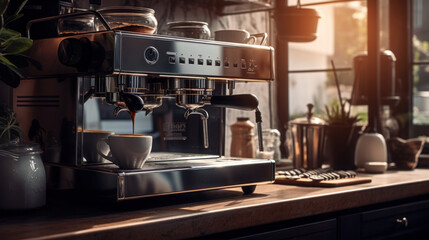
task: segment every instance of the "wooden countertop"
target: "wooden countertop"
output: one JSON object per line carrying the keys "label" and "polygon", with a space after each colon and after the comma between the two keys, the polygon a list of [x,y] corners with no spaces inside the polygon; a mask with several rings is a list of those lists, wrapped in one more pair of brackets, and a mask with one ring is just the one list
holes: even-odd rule
{"label": "wooden countertop", "polygon": [[0,212],[0,239],[7,239],[83,239],[124,239],[143,238],[162,239],[199,237],[215,233],[244,228],[286,220],[310,216],[406,198],[422,195],[429,194],[429,169],[416,169],[412,171],[389,171],[385,174],[359,175],[372,177],[372,182],[363,184],[332,188],[304,187],[274,184],[261,185],[257,187],[255,193],[250,195],[243,195],[240,187],[236,188],[158,197],[135,200],[119,203],[107,203],[89,199],[73,197],[72,193],[49,196],[47,206],[41,209],[19,212]]}

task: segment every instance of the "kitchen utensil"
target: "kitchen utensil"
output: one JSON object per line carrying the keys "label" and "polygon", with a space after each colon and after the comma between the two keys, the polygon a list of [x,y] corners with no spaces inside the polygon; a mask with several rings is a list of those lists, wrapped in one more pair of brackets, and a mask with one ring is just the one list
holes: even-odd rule
{"label": "kitchen utensil", "polygon": [[209,39],[211,35],[210,29],[208,27],[208,23],[199,21],[178,21],[174,22],[171,22],[167,23],[168,27],[168,34],[170,35],[189,38],[204,39]]}
{"label": "kitchen utensil", "polygon": [[292,146],[289,148],[292,152],[294,167],[297,168],[314,169],[322,167],[323,160],[322,155],[324,147],[325,129],[326,125],[324,120],[312,116],[312,104],[307,104],[308,110],[307,117],[296,119],[289,122],[289,132],[287,135],[291,137],[291,142]]}

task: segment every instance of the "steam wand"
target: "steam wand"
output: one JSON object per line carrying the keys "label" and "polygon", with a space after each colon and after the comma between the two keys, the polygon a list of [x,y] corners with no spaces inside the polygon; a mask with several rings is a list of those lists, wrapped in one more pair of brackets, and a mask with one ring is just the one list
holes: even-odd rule
{"label": "steam wand", "polygon": [[203,128],[204,144],[204,148],[208,148],[209,147],[208,130],[208,125],[207,120],[209,117],[209,115],[207,111],[201,108],[196,108],[198,109],[187,109],[184,115],[185,119],[189,119],[187,118],[191,115],[200,115],[202,120],[203,120]]}
{"label": "steam wand", "polygon": [[257,124],[258,138],[259,148],[259,152],[263,152],[264,150],[263,144],[262,125],[262,115],[258,107],[255,111],[255,119]]}

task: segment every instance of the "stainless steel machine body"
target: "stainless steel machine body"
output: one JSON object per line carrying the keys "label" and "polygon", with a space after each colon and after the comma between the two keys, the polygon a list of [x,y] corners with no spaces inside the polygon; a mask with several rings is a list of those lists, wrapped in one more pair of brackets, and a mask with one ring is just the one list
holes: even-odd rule
{"label": "stainless steel machine body", "polygon": [[[20,87],[14,90],[14,106],[20,125],[27,134],[26,140],[40,143],[44,150],[43,159],[48,167],[49,186],[55,188],[78,188],[105,193],[118,200],[237,186],[244,186],[243,190],[252,192],[252,185],[274,181],[274,160],[228,158],[224,157],[225,112],[222,101],[235,101],[235,95],[226,96],[227,87],[236,81],[273,81],[273,49],[269,47],[154,35],[109,30],[98,32],[54,37],[35,40],[27,55],[40,63],[41,68],[31,65],[25,68],[27,79],[21,81]],[[81,133],[87,129],[106,129],[117,132],[117,123],[126,121],[131,133],[131,121],[118,112],[131,106],[124,104],[124,92],[143,99],[146,116],[137,113],[143,123],[141,129],[150,128],[143,133],[154,135],[154,147],[150,157],[142,169],[124,170],[109,162],[89,163],[81,156],[85,143]],[[102,108],[107,108],[107,120],[102,120],[106,112]],[[255,107],[242,107],[238,109],[250,110]],[[109,117],[117,114],[117,119]]]}

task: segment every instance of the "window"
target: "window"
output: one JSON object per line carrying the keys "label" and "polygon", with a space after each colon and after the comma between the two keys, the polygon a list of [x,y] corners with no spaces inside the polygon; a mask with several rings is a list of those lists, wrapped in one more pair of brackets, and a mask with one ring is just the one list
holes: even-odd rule
{"label": "window", "polygon": [[429,12],[429,2],[421,0],[414,0],[412,10],[413,18],[413,30],[412,34],[413,54],[412,58],[413,76],[413,86],[412,90],[413,98],[413,116],[412,121],[413,135],[419,135],[423,133],[423,131],[416,131],[416,129],[427,129],[429,126],[429,27],[429,15],[424,13]]}
{"label": "window", "polygon": [[339,102],[331,64],[331,60],[334,62],[338,77],[342,96],[343,99],[350,99],[353,87],[354,78],[353,67],[353,57],[366,51],[367,47],[366,12],[366,1],[346,1],[330,2],[301,1],[302,6],[316,9],[321,16],[318,27],[316,40],[308,43],[289,43],[289,113],[291,119],[306,114],[306,103],[313,103],[315,107],[315,112],[319,114],[324,113],[325,106]]}

